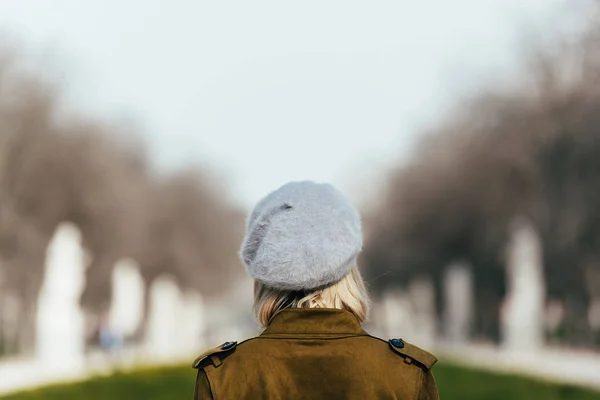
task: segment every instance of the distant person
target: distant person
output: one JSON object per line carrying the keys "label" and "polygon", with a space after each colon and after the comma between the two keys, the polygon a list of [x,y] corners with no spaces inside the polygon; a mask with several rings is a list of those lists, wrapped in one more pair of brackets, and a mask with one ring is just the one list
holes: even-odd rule
{"label": "distant person", "polygon": [[111,326],[109,321],[108,314],[102,317],[99,327],[99,331],[98,334],[100,347],[104,353],[108,356],[113,364],[118,364],[121,360],[121,355],[123,347],[123,337],[115,331]]}
{"label": "distant person", "polygon": [[239,343],[230,341],[199,356],[192,366],[198,370],[194,399],[361,399],[439,399],[431,367],[438,361],[433,355],[397,337],[386,341],[368,335],[360,326],[367,319],[369,298],[355,261],[362,246],[361,222],[358,212],[339,191],[327,184],[301,182],[286,184],[260,201],[249,217],[246,235],[242,243],[241,256],[250,274],[254,279],[254,308],[258,320],[265,328],[260,336]]}

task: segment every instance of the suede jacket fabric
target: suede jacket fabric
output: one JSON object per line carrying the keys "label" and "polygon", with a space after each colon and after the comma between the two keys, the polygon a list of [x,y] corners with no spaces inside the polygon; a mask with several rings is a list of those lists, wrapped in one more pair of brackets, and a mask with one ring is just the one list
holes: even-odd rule
{"label": "suede jacket fabric", "polygon": [[288,309],[277,314],[264,332],[259,336],[240,343],[228,342],[199,356],[192,366],[198,370],[194,396],[194,400],[201,399],[221,400],[246,399],[284,400],[299,399],[361,399],[434,400],[439,399],[431,368],[437,360],[433,355],[400,339],[393,339],[387,342],[371,336],[361,328],[359,321],[348,311],[333,309]]}

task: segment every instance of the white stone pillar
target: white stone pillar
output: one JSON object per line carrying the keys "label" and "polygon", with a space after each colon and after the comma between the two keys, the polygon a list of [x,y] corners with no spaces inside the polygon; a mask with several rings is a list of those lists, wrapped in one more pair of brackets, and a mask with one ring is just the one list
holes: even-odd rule
{"label": "white stone pillar", "polygon": [[399,289],[395,289],[385,291],[382,298],[381,307],[383,311],[383,331],[387,339],[402,337],[410,341],[409,337],[413,336],[414,320],[413,310],[405,292]]}
{"label": "white stone pillar", "polygon": [[506,269],[507,275],[508,293],[503,309],[502,325],[503,329],[503,344],[506,349],[516,351],[531,352],[539,349],[544,345],[545,285],[543,273],[542,247],[538,234],[529,221],[522,219],[516,219],[512,225],[510,233],[510,240],[507,249],[507,262]]}
{"label": "white stone pillar", "polygon": [[174,280],[167,276],[162,276],[157,278],[150,288],[150,299],[148,321],[148,325],[146,335],[146,351],[151,357],[166,360],[175,358],[180,350],[178,341],[181,328],[181,324],[186,323],[179,318],[182,307],[181,296],[181,292]]}
{"label": "white stone pillar", "polygon": [[59,226],[48,248],[46,262],[44,280],[38,300],[36,320],[36,355],[45,366],[54,370],[76,368],[80,367],[84,360],[85,333],[84,328],[84,316],[79,303],[85,280],[85,253],[81,245],[81,233],[74,225],[65,223]]}
{"label": "white stone pillar", "polygon": [[447,268],[444,278],[444,307],[443,314],[446,339],[455,344],[463,344],[468,341],[473,322],[473,283],[472,274],[468,264],[464,262],[457,262]]}
{"label": "white stone pillar", "polygon": [[437,323],[435,301],[435,291],[433,283],[431,279],[419,279],[410,284],[408,293],[414,312],[416,336],[408,340],[419,346],[427,347],[431,347],[435,344],[436,336],[436,329]]}
{"label": "white stone pillar", "polygon": [[388,291],[384,294],[381,305],[384,309],[385,321],[384,320],[385,330],[389,338],[402,338],[417,345],[427,347],[432,345],[435,341],[436,319],[435,310],[434,291],[433,286],[429,280],[422,279],[411,282],[406,291],[398,290]]}
{"label": "white stone pillar", "polygon": [[[208,346],[205,339],[206,328],[206,322],[205,307],[203,297],[199,292],[191,291],[186,291],[183,296],[182,300],[181,321],[181,326],[179,342],[181,352],[193,352]],[[234,340],[239,340],[239,338],[235,338]]]}
{"label": "white stone pillar", "polygon": [[113,334],[123,339],[136,333],[143,319],[145,295],[145,286],[137,263],[131,259],[122,259],[117,262],[114,269],[112,277],[112,294],[111,305],[109,313],[109,326]]}

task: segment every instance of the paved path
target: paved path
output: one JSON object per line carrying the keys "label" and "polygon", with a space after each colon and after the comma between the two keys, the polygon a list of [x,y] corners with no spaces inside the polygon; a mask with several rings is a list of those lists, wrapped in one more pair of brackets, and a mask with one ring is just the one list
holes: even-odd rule
{"label": "paved path", "polygon": [[[497,372],[520,374],[534,377],[596,388],[600,390],[600,353],[550,348],[531,353],[508,352],[490,345],[457,345],[439,344],[434,348],[441,360],[465,366]],[[43,386],[51,383],[79,381],[93,376],[109,374],[114,370],[114,364],[100,353],[96,353],[89,356],[83,365],[58,368],[49,368],[38,361],[30,359],[7,359],[0,361],[0,395],[28,388]],[[189,362],[189,354],[185,357],[174,357],[168,360],[152,360],[131,351],[125,355],[119,367],[127,369],[150,365],[165,365]]]}
{"label": "paved path", "polygon": [[[0,360],[0,395],[25,389],[44,386],[49,384],[75,382],[94,376],[110,375],[117,368],[115,362],[101,353],[97,352],[88,356],[86,360],[78,365],[74,363],[70,366],[56,367],[50,367],[34,359],[18,358]],[[125,370],[148,366],[171,365],[175,364],[179,365],[190,361],[194,357],[190,357],[190,353],[183,357],[174,357],[167,359],[153,359],[135,354],[132,350],[124,354],[118,365],[118,370]]]}
{"label": "paved path", "polygon": [[442,360],[446,360],[455,364],[498,372],[526,375],[538,378],[584,386],[600,389],[600,352],[585,351],[557,348],[547,348],[534,352],[513,352],[500,349],[490,345],[480,345],[468,344],[463,346],[442,345],[436,346],[436,350]]}

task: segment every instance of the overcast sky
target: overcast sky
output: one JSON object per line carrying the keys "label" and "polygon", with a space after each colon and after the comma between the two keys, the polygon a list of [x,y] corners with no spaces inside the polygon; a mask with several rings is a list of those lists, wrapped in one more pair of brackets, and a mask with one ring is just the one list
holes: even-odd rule
{"label": "overcast sky", "polygon": [[141,125],[156,164],[166,171],[191,163],[214,165],[225,177],[235,198],[246,207],[288,180],[309,179],[334,182],[358,201],[376,189],[376,178],[391,164],[407,155],[421,125],[431,122],[464,92],[511,73],[524,33],[541,33],[567,0],[471,0],[319,1],[81,0],[0,0],[0,28],[23,45],[27,53],[62,79],[69,103],[87,112],[110,119],[126,117]]}

